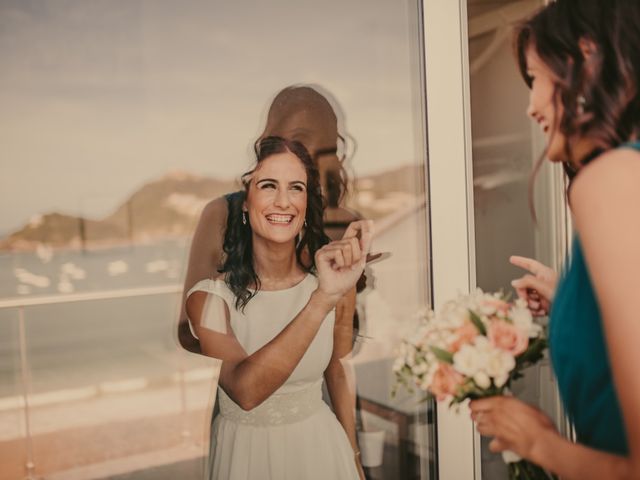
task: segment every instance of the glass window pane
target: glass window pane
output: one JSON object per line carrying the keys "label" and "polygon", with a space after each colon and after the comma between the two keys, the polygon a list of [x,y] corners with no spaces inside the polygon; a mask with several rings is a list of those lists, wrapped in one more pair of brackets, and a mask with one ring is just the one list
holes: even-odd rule
{"label": "glass window pane", "polygon": [[29,460],[26,430],[26,421],[24,405],[24,378],[21,366],[19,311],[14,308],[0,309],[0,465],[6,478],[22,478]]}
{"label": "glass window pane", "polygon": [[[161,2],[143,0],[67,1],[63,7],[55,0],[34,3],[12,0],[0,4],[0,105],[1,174],[0,179],[0,297],[35,303],[25,307],[26,354],[35,474],[62,478],[72,470],[91,478],[110,477],[147,478],[150,474],[186,478],[203,472],[218,363],[183,352],[175,343],[175,327],[191,236],[206,203],[238,188],[238,177],[253,164],[252,146],[270,121],[267,114],[278,92],[291,85],[309,85],[331,106],[336,129],[327,149],[305,131],[312,108],[280,118],[317,157],[328,208],[325,218],[328,235],[339,236],[349,221],[360,216],[376,220],[378,231],[373,250],[392,254],[367,268],[367,285],[357,297],[359,332],[352,364],[357,379],[360,443],[371,479],[434,478],[436,454],[432,405],[406,393],[391,397],[394,379],[391,368],[399,339],[412,327],[416,312],[429,305],[427,206],[420,2],[323,1],[215,2],[200,0]],[[19,362],[4,355],[2,369],[7,378],[19,376]],[[348,174],[348,190],[342,199],[337,174],[341,164]],[[5,461],[23,476],[26,463],[18,454]],[[6,389],[0,401],[20,394]]]}

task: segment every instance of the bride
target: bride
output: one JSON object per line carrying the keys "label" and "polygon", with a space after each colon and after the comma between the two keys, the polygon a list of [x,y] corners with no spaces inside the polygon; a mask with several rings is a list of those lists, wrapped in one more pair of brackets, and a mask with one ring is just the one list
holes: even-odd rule
{"label": "bride", "polygon": [[[224,245],[226,259],[218,277],[198,282],[187,294],[186,309],[190,325],[205,355],[222,360],[218,389],[220,412],[212,424],[209,478],[236,480],[324,479],[349,480],[364,479],[355,436],[354,406],[355,388],[343,364],[350,354],[352,342],[352,319],[350,314],[355,297],[355,285],[363,270],[372,237],[372,222],[358,221],[350,224],[341,240],[329,243],[322,226],[323,205],[317,169],[302,143],[277,137],[266,137],[256,147],[256,167],[243,176],[245,191],[243,201],[230,206]],[[335,413],[323,402],[321,391],[324,376]]]}

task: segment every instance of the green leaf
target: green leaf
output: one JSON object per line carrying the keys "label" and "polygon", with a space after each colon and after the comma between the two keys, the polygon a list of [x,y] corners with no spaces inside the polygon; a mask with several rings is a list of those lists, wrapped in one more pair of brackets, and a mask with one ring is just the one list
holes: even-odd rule
{"label": "green leaf", "polygon": [[393,399],[396,395],[401,386],[406,391],[413,395],[414,391],[414,387],[413,384],[407,376],[401,372],[396,372],[396,383],[392,388],[391,395]]}
{"label": "green leaf", "polygon": [[435,400],[435,396],[430,393],[428,393],[422,397],[418,402],[418,404],[423,404],[431,400]]}
{"label": "green leaf", "polygon": [[547,340],[544,338],[537,338],[532,341],[525,352],[524,352],[516,358],[516,362],[518,366],[524,366],[534,364],[538,361],[543,358],[544,352],[547,348]]}
{"label": "green leaf", "polygon": [[470,318],[472,322],[479,332],[481,334],[485,336],[487,335],[487,332],[485,327],[480,317],[474,312],[470,309],[468,309],[469,315],[470,313]]}
{"label": "green leaf", "polygon": [[450,364],[453,364],[453,354],[443,349],[433,346],[429,347],[433,353],[436,357],[438,359],[443,362]]}

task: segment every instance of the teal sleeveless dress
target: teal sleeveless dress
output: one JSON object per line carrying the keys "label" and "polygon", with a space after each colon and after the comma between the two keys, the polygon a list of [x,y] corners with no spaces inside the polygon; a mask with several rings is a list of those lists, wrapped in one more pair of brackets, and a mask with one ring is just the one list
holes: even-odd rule
{"label": "teal sleeveless dress", "polygon": [[[591,448],[622,455],[628,455],[628,444],[621,410],[614,385],[599,307],[578,236],[573,241],[572,254],[559,283],[552,307],[549,329],[549,339],[551,359],[565,409],[575,428],[578,442]],[[625,146],[640,150],[640,142]]]}

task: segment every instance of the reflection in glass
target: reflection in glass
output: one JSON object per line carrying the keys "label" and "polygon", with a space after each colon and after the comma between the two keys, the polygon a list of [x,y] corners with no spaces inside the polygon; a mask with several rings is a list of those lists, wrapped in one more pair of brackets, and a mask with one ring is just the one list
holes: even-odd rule
{"label": "reflection in glass", "polygon": [[[317,150],[318,162],[335,166],[338,158],[350,171],[349,193],[341,201],[337,169],[328,167],[324,184],[336,231],[352,212],[380,221],[376,250],[393,252],[391,257],[367,269],[367,287],[357,298],[360,328],[354,361],[362,407],[361,423],[366,430],[385,431],[382,466],[369,468],[371,478],[396,478],[404,470],[429,479],[436,448],[431,436],[434,426],[424,405],[389,398],[393,343],[414,312],[428,304],[427,238],[424,175],[425,167],[418,2],[327,1],[310,5],[287,1],[242,4],[188,0],[184,2],[71,2],[63,10],[54,0],[34,4],[11,0],[0,5],[3,22],[0,49],[3,71],[0,81],[0,159],[3,165],[0,226],[0,297],[10,298],[56,297],[25,309],[28,354],[33,371],[35,470],[38,475],[64,474],[69,470],[91,468],[97,478],[151,467],[185,479],[202,467],[214,364],[195,356],[179,353],[172,340],[189,238],[206,203],[238,189],[233,180],[250,165],[250,139],[260,136],[268,99],[284,85],[311,83],[335,94],[348,116],[349,130],[337,127],[343,139]],[[92,426],[55,423],[73,411],[80,422],[92,417]],[[57,304],[59,295],[86,295],[82,301]],[[6,463],[23,474],[25,461],[13,455]],[[17,363],[4,357],[2,369],[16,377]],[[159,432],[169,424],[174,434],[164,440]],[[347,117],[337,112],[338,123]]]}
{"label": "reflection in glass", "polygon": [[6,478],[20,478],[27,467],[27,463],[30,459],[26,424],[28,420],[25,408],[25,396],[27,385],[27,379],[21,361],[20,313],[18,309],[13,308],[0,310],[0,457],[0,465]]}
{"label": "reflection in glass", "polygon": [[[423,231],[426,217],[424,195],[413,197],[408,193],[391,190],[391,198],[410,200],[408,206],[390,215],[377,215],[380,219],[377,242],[382,242],[398,252],[394,268],[387,270],[388,275],[380,279],[382,285],[396,289],[391,297],[397,299],[396,307],[404,309],[404,322],[400,316],[394,325],[388,321],[395,316],[391,307],[375,293],[377,280],[371,268],[358,290],[366,289],[359,297],[359,308],[353,322],[357,329],[361,319],[368,327],[353,363],[356,367],[358,386],[358,404],[361,429],[372,430],[377,417],[383,422],[391,420],[396,428],[390,439],[398,453],[388,462],[387,471],[405,474],[410,466],[426,471],[434,469],[428,446],[431,442],[426,431],[428,422],[433,420],[427,410],[413,397],[406,395],[395,398],[390,397],[392,384],[391,365],[395,345],[404,326],[411,323],[412,315],[426,301],[426,285],[424,281],[409,285],[403,285],[397,282],[398,275],[411,274],[417,260],[424,261],[424,235],[416,237],[415,230]],[[317,158],[313,148],[323,140],[329,145],[337,143],[336,115],[323,96],[313,88],[301,86],[286,88],[277,94],[270,108],[263,138],[272,133],[298,138],[310,145],[310,153]],[[203,259],[224,258],[214,247],[221,244],[219,230],[211,228],[211,223],[217,221],[208,215],[202,215],[198,231],[209,233],[195,237],[191,252],[187,286],[191,293],[198,290],[209,292],[210,277],[216,275],[214,265],[207,264]],[[383,194],[388,192],[388,187],[423,190],[421,170],[405,167],[398,172],[368,179],[368,188],[382,187]],[[233,193],[223,204],[222,215],[227,217],[226,233],[247,228],[255,217],[251,209],[243,213],[248,204],[244,193]],[[378,468],[383,462],[384,436],[382,430],[362,432],[359,436],[366,457],[373,455],[368,445],[379,442],[378,459],[365,458],[365,465]],[[345,213],[354,218],[353,210],[345,210],[338,202],[341,196],[337,192],[333,209],[329,209],[327,217],[334,234],[339,234],[346,228]],[[341,165],[336,161],[336,148],[328,147],[329,157],[318,161],[321,178],[329,179],[331,174],[340,175]],[[212,459],[214,472],[220,469],[214,462],[229,463],[221,456],[232,447],[218,444],[229,436],[221,437],[221,419],[216,419],[213,429],[217,437]],[[223,418],[245,416],[237,407],[238,415],[232,414],[235,402],[219,389]],[[227,259],[239,241],[228,238],[224,241]],[[386,312],[386,316],[376,316],[374,311],[366,306],[375,301],[378,313]],[[230,299],[220,293],[226,300],[230,311],[236,303],[235,297]],[[212,325],[225,325],[212,318],[209,328],[220,331]],[[251,324],[249,320],[236,320],[236,325]],[[342,213],[342,222],[338,222],[335,213]],[[205,319],[196,311],[200,324]],[[368,207],[375,212],[375,205],[372,201]],[[381,207],[386,201],[374,199]],[[241,448],[241,442],[232,444],[234,448]],[[409,459],[413,457],[421,460],[417,464]],[[325,193],[332,193],[325,183]],[[183,345],[187,345],[190,340],[183,339]],[[182,334],[191,336],[186,329]],[[397,271],[398,264],[404,271]],[[241,218],[243,226],[238,226]],[[256,410],[264,409],[259,405]]]}

